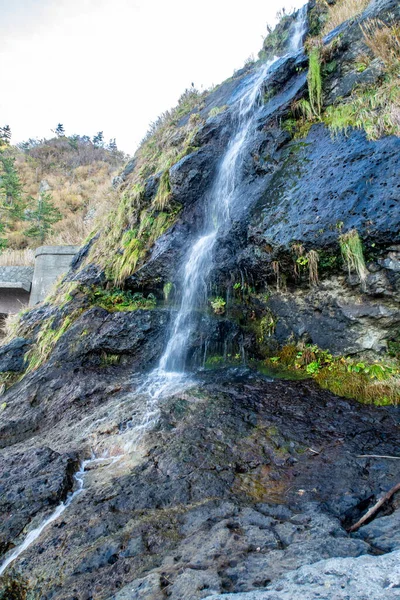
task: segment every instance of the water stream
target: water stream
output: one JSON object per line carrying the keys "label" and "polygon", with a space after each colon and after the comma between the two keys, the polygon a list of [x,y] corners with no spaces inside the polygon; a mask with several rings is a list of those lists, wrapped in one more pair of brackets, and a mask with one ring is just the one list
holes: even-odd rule
{"label": "water stream", "polygon": [[[203,233],[190,249],[183,267],[181,304],[171,328],[169,338],[157,369],[150,373],[135,391],[135,395],[145,394],[146,400],[142,413],[130,427],[125,429],[122,433],[126,440],[123,446],[125,452],[130,452],[136,449],[145,432],[158,421],[160,400],[166,396],[171,395],[193,383],[185,371],[189,343],[196,327],[196,309],[207,301],[207,282],[214,265],[214,247],[220,233],[229,231],[232,211],[238,201],[237,189],[242,177],[242,159],[261,106],[262,94],[268,81],[268,73],[277,58],[261,66],[245,83],[235,103],[230,107],[233,126],[231,139],[221,161],[205,207],[204,225]],[[111,459],[107,456],[94,457],[83,462],[79,470],[75,475],[76,489],[68,495],[38,527],[29,532],[22,544],[16,547],[0,566],[0,574],[34,542],[48,525],[57,519],[83,490],[85,469],[95,462],[113,464],[122,457],[117,455]],[[291,55],[301,48],[306,28],[307,4],[299,12],[294,26],[289,51]]]}

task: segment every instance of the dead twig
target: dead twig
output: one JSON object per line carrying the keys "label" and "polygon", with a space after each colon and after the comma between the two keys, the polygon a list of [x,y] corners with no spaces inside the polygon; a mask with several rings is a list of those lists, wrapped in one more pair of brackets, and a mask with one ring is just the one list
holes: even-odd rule
{"label": "dead twig", "polygon": [[400,457],[395,456],[379,455],[360,455],[356,457],[359,458],[378,458],[391,459],[395,459],[400,460]]}
{"label": "dead twig", "polygon": [[392,488],[381,498],[378,501],[360,520],[349,529],[349,532],[353,532],[357,530],[369,519],[378,511],[381,506],[393,496],[396,492],[400,490],[400,482]]}

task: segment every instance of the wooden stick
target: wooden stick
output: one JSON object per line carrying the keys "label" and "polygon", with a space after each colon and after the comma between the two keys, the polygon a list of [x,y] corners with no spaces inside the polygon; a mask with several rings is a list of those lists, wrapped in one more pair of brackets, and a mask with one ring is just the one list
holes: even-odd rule
{"label": "wooden stick", "polygon": [[372,516],[378,511],[381,506],[393,496],[396,492],[400,490],[400,482],[391,489],[380,499],[378,501],[358,522],[349,529],[349,532],[353,532],[357,530]]}
{"label": "wooden stick", "polygon": [[395,459],[400,460],[400,457],[393,456],[379,455],[360,455],[356,457],[359,458],[378,458],[391,459]]}

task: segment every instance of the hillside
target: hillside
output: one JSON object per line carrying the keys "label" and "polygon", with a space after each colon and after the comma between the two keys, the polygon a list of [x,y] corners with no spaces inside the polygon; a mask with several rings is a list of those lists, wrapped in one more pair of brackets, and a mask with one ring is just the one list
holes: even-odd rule
{"label": "hillside", "polygon": [[[2,187],[1,217],[4,228],[2,235],[8,250],[0,258],[0,263],[5,264],[22,259],[29,259],[29,253],[13,253],[13,251],[34,248],[41,244],[65,244],[80,245],[91,231],[102,214],[109,211],[116,199],[111,183],[112,178],[126,161],[124,154],[115,148],[109,149],[102,142],[96,145],[86,136],[69,136],[61,135],[47,140],[30,140],[17,146],[7,143],[2,148],[0,158],[0,174],[5,182],[11,180],[11,187],[7,190]],[[29,233],[32,223],[28,216],[33,211],[37,211],[38,201],[43,195],[49,200],[55,212],[55,218],[43,235],[39,232]],[[14,198],[6,194],[13,190]]]}
{"label": "hillside", "polygon": [[[259,57],[219,85],[203,93],[187,89],[176,107],[153,124],[135,155],[113,179],[112,211],[103,213],[55,293],[42,304],[18,316],[0,350],[0,370],[3,391],[0,415],[0,452],[5,494],[1,497],[0,553],[0,600],[28,598],[46,600],[288,600],[294,598],[351,600],[392,600],[400,585],[399,409],[400,397],[400,112],[400,6],[396,0],[310,1],[303,9],[283,17],[265,39]],[[56,189],[51,158],[32,147],[28,158],[49,165],[39,176]],[[96,162],[97,174],[114,166],[103,157]],[[61,155],[66,141],[51,142]],[[60,159],[57,178],[65,187]],[[95,193],[104,199],[101,182]]]}

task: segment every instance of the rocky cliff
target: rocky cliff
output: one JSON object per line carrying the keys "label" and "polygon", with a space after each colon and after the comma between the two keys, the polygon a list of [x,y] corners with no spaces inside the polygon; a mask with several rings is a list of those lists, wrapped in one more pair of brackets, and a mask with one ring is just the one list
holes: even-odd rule
{"label": "rocky cliff", "polygon": [[[20,316],[12,339],[0,349],[0,363],[4,390],[0,415],[0,440],[2,456],[0,550],[4,557],[0,598],[182,600],[216,596],[241,599],[322,597],[329,585],[332,598],[367,598],[371,588],[375,598],[394,598],[399,592],[399,496],[394,493],[370,522],[352,533],[348,530],[383,494],[399,483],[398,440],[398,383],[400,254],[398,73],[400,8],[394,0],[373,0],[364,11],[323,38],[315,36],[328,22],[327,8],[310,1],[305,14],[310,32],[304,50],[291,51],[290,41],[298,32],[299,15],[287,16],[265,42],[259,59],[208,93],[186,92],[176,109],[157,122],[130,163],[113,182],[120,201],[102,227],[82,249],[61,285],[44,304]],[[240,156],[240,174],[235,180],[235,200],[212,248],[212,268],[203,282],[205,301],[196,305],[187,346],[186,374],[163,381],[146,376],[158,364],[179,311],[185,258],[203,231],[211,204],[215,180],[237,124],[237,103],[261,69],[265,71],[254,116]],[[48,520],[52,521],[15,557],[27,537]],[[364,581],[354,581],[360,572],[368,571]]]}

